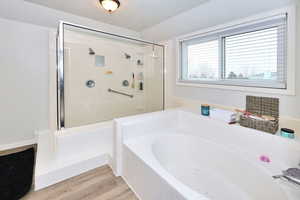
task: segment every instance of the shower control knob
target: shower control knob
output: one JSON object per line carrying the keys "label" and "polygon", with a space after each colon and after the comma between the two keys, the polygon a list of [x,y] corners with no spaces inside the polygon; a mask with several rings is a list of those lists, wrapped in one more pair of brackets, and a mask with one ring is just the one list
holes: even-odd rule
{"label": "shower control knob", "polygon": [[95,87],[96,84],[94,80],[89,80],[86,82],[86,86],[89,88],[91,88]]}

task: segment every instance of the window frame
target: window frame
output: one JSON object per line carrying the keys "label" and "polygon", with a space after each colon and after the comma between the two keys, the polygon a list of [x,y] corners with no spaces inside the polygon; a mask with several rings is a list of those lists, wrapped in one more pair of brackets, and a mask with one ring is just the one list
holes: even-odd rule
{"label": "window frame", "polygon": [[[204,87],[209,88],[224,89],[244,91],[268,93],[273,93],[291,95],[295,95],[295,32],[296,28],[295,17],[295,6],[285,7],[285,8],[276,10],[266,13],[250,17],[240,20],[199,31],[176,38],[177,48],[177,72],[176,85],[179,86]],[[201,38],[211,38],[215,35],[218,35],[218,39],[224,44],[219,47],[219,66],[221,74],[224,78],[224,47],[225,37],[227,37],[243,33],[261,30],[278,26],[278,24],[274,24],[266,23],[266,26],[258,25],[270,20],[280,15],[287,15],[286,52],[286,86],[283,88],[278,85],[277,88],[271,87],[275,84],[279,84],[279,82],[275,81],[254,80],[253,82],[250,80],[229,80],[223,79],[214,81],[198,80],[185,80],[181,77],[183,76],[182,69],[183,60],[181,59],[182,51],[182,41],[201,41]],[[254,81],[259,84],[253,85]]]}

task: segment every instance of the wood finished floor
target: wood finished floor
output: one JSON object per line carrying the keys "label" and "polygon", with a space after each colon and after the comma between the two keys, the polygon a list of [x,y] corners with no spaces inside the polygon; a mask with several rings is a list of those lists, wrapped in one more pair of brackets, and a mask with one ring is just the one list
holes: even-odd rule
{"label": "wood finished floor", "polygon": [[21,200],[139,200],[130,189],[121,177],[115,177],[111,169],[107,166],[103,166],[80,175],[69,179],[44,189],[35,192],[31,192]]}

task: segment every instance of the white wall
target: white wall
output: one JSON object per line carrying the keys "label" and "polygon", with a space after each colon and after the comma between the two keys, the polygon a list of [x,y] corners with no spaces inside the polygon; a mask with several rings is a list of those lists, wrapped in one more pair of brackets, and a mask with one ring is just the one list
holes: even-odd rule
{"label": "white wall", "polygon": [[0,35],[0,66],[1,70],[0,77],[0,89],[1,93],[0,98],[0,148],[12,147],[19,144],[22,145],[24,141],[31,142],[34,138],[34,131],[48,129],[49,125],[48,119],[49,79],[48,68],[49,64],[49,32],[53,32],[58,24],[59,19],[88,26],[105,31],[112,32],[133,37],[139,37],[140,34],[134,31],[103,23],[36,5],[24,2],[23,0],[10,0],[8,1],[0,1],[0,24],[1,28]]}
{"label": "white wall", "polygon": [[[59,20],[64,20],[100,29],[102,30],[135,37],[140,37],[139,33],[130,30],[107,24],[44,7],[29,3],[22,0],[2,0],[0,3],[0,23],[1,27],[0,38],[0,66],[2,70],[0,74],[0,87],[1,91],[0,106],[0,145],[18,142],[33,138],[34,130],[48,129],[48,79],[49,31],[55,29]],[[144,31],[143,34],[145,38],[160,40],[170,39],[176,36],[237,18],[242,17],[259,11],[282,6],[290,0],[268,0],[264,1],[258,0],[247,1],[233,0],[222,1],[218,0],[210,0],[208,3],[181,14]],[[190,88],[175,86],[175,77],[174,72],[175,68],[174,61],[175,49],[170,47],[167,53],[171,59],[166,61],[170,69],[167,71],[168,89],[168,97],[174,96],[210,102],[232,106],[243,107],[244,101],[244,96],[248,93],[240,92],[224,91],[212,89],[198,88]],[[283,114],[296,117],[300,117],[300,108],[297,104],[300,100],[299,80],[297,80],[297,96],[281,96],[281,110]],[[217,4],[222,8],[222,12],[213,12]],[[297,54],[300,54],[300,42],[298,38],[297,43]],[[298,36],[300,32],[300,20],[298,20]],[[300,74],[300,70],[297,68],[297,78]],[[300,65],[300,59],[298,56],[297,65]],[[173,46],[173,40],[167,42]],[[257,11],[257,5],[261,6]],[[239,9],[240,6],[246,9]],[[234,7],[234,10],[227,10]],[[299,13],[297,17],[299,19]]]}
{"label": "white wall", "polygon": [[1,32],[0,43],[0,65],[1,69],[0,78],[0,89],[1,93],[0,104],[0,145],[32,139],[34,135],[34,130],[43,129],[47,128],[48,124],[48,51],[48,29],[32,25],[6,20],[0,19]]}
{"label": "white wall", "polygon": [[[151,35],[157,36],[161,33],[162,35],[160,39],[165,39],[165,37],[169,37],[166,42],[167,46],[167,76],[169,92],[168,97],[174,97],[175,102],[170,100],[168,102],[169,106],[175,105],[177,100],[181,101],[185,99],[200,103],[208,103],[218,105],[222,105],[226,107],[234,107],[245,108],[245,95],[272,96],[280,98],[280,111],[281,115],[296,118],[300,118],[300,79],[299,81],[300,73],[300,57],[297,56],[296,65],[296,95],[294,96],[279,95],[248,92],[219,89],[215,89],[195,87],[189,87],[179,86],[175,84],[176,70],[176,50],[174,37],[179,35],[183,32],[187,34],[186,30],[194,31],[198,26],[194,23],[195,19],[200,20],[202,16],[201,12],[203,9],[199,7],[164,22],[143,33],[144,37]],[[297,25],[296,55],[300,54],[300,9],[298,5],[296,21]],[[252,1],[241,1],[246,4]],[[207,24],[210,20],[204,17],[203,20],[208,20]],[[213,20],[212,24],[216,25],[214,19]],[[159,34],[154,34],[154,30]],[[220,13],[216,15],[220,17]],[[226,16],[223,20],[227,20]]]}

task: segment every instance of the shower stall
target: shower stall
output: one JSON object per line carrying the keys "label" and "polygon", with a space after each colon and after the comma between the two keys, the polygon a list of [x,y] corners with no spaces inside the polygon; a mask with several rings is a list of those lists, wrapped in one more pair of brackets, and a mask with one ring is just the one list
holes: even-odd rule
{"label": "shower stall", "polygon": [[57,37],[57,129],[70,128],[82,126],[111,120],[116,118],[149,112],[164,110],[164,46],[150,42],[93,29],[79,25],[65,22],[60,22]]}
{"label": "shower stall", "polygon": [[113,119],[143,113],[164,110],[164,46],[142,40],[105,32],[66,22],[60,22],[58,32],[49,35],[49,121],[50,131],[42,132],[37,138],[39,149],[36,160],[35,177],[35,190],[40,189],[98,167],[109,164],[113,169],[114,163],[114,126]]}

